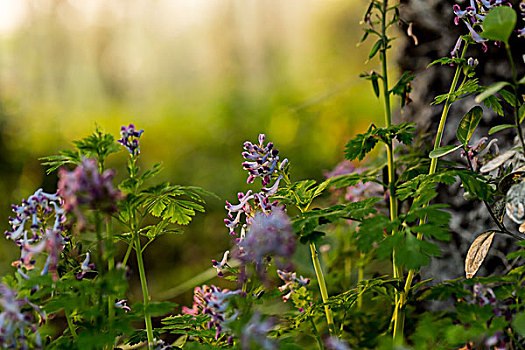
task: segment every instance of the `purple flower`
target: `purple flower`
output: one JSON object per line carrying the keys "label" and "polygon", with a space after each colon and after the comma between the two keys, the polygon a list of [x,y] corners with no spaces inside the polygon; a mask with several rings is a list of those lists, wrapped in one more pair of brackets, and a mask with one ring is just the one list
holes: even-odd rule
{"label": "purple flower", "polygon": [[95,266],[93,263],[90,263],[90,254],[88,251],[86,254],[86,257],[81,265],[81,271],[77,274],[76,278],[80,280],[83,279],[86,273],[94,270]]}
{"label": "purple flower", "polygon": [[122,126],[120,134],[122,138],[116,141],[120,143],[127,148],[131,155],[134,156],[138,155],[140,152],[139,143],[139,139],[142,134],[145,130],[136,131],[134,124],[129,124],[129,126]]}
{"label": "purple flower", "polygon": [[[345,199],[350,202],[359,201],[371,197],[378,196],[382,196],[383,189],[381,185],[371,181],[363,183],[362,182],[356,185],[346,187],[345,193]],[[362,167],[360,168],[354,167],[350,162],[345,160],[341,162],[330,172],[325,172],[326,179],[342,175],[353,174],[359,174],[363,173],[367,171],[367,169]],[[341,191],[337,190],[331,190],[337,195],[342,195]]]}
{"label": "purple flower", "polygon": [[247,183],[252,183],[256,177],[262,177],[262,185],[265,186],[269,184],[273,173],[277,171],[277,167],[279,159],[278,150],[273,148],[274,144],[270,142],[264,147],[265,135],[260,133],[258,140],[259,144],[253,144],[247,140],[244,144],[245,152],[241,153],[246,160],[243,164],[243,168],[248,171],[250,175],[248,176]]}
{"label": "purple flower", "polygon": [[255,349],[261,349],[270,350],[277,349],[277,345],[276,341],[268,336],[268,332],[274,327],[274,323],[269,318],[263,321],[260,312],[255,312],[247,324],[243,327],[240,339],[242,350]]}
{"label": "purple flower", "polygon": [[[56,269],[58,265],[60,253],[68,240],[63,234],[64,229],[63,224],[66,219],[64,210],[61,206],[61,201],[57,194],[48,194],[39,189],[19,206],[15,205],[11,206],[16,215],[15,218],[10,218],[10,223],[13,230],[5,232],[7,238],[13,240],[21,249],[21,257],[12,263],[13,266],[19,267],[19,271],[22,276],[26,276],[22,268],[26,270],[33,270],[36,261],[34,257],[45,251],[49,254],[41,274],[45,274],[51,271],[54,279],[57,280]],[[47,222],[51,213],[54,213],[54,219],[52,228],[47,226]],[[29,230],[25,229],[29,224]]]}
{"label": "purple flower", "polygon": [[[487,52],[487,47],[486,43],[488,40],[483,38],[475,29],[475,26],[481,26],[488,12],[495,7],[505,5],[512,6],[508,0],[470,0],[470,5],[463,10],[458,4],[453,4],[453,11],[455,15],[454,22],[457,26],[459,24],[460,20],[465,23],[472,39],[477,43],[482,44],[483,51]],[[457,57],[461,41],[460,38],[451,53],[452,57]],[[521,34],[518,30],[518,37]]]}
{"label": "purple flower", "polygon": [[16,291],[3,284],[0,284],[0,305],[3,310],[0,314],[0,345],[4,348],[13,348],[28,349],[27,339],[29,335],[34,335],[34,348],[42,348],[40,335],[36,326],[33,322],[34,318],[33,312],[29,311],[21,311],[29,306],[42,317],[45,318],[45,314],[41,311],[39,307],[29,302],[27,298],[23,299],[16,299],[17,295]]}
{"label": "purple flower", "polygon": [[282,297],[283,301],[286,302],[290,299],[292,294],[297,292],[295,291],[302,287],[306,287],[310,282],[310,278],[305,278],[301,275],[298,279],[295,272],[286,272],[281,270],[277,270],[278,276],[286,283],[278,288],[282,292],[289,290],[287,294]]}
{"label": "purple flower", "polygon": [[80,205],[87,205],[92,209],[97,209],[109,214],[117,211],[117,201],[124,197],[119,190],[114,188],[112,182],[114,175],[114,170],[107,170],[100,174],[95,159],[84,159],[77,167],[76,169],[70,172],[64,169],[60,169],[58,186],[59,190],[59,194],[64,200],[64,209],[69,212],[74,212],[79,220],[82,227],[85,222],[84,217],[80,209]]}
{"label": "purple flower", "polygon": [[267,263],[273,258],[280,269],[288,266],[296,247],[296,237],[292,231],[291,222],[283,210],[277,209],[268,214],[258,212],[248,226],[245,237],[239,243],[238,257],[244,265],[254,263],[260,278]]}
{"label": "purple flower", "polygon": [[219,277],[223,277],[224,275],[223,270],[225,270],[228,266],[227,262],[230,251],[228,250],[224,252],[224,254],[222,259],[219,263],[217,260],[212,260],[213,267],[217,269],[217,274]]}
{"label": "purple flower", "polygon": [[338,338],[333,336],[328,337],[325,342],[326,349],[333,350],[350,350],[350,348],[347,343],[344,342]]}
{"label": "purple flower", "polygon": [[211,290],[209,286],[205,285],[201,286],[203,287],[195,287],[194,290],[194,295],[193,299],[194,301],[191,309],[185,306],[182,309],[182,313],[185,314],[193,315],[197,315],[201,314],[205,306],[204,294],[209,292]]}
{"label": "purple flower", "polygon": [[202,287],[196,287],[194,290],[194,301],[192,309],[185,307],[182,309],[183,314],[196,315],[200,314],[209,315],[210,320],[207,324],[208,329],[215,327],[216,331],[215,339],[218,340],[223,332],[229,332],[228,325],[237,318],[238,312],[230,304],[232,298],[237,295],[242,295],[245,293],[240,290],[230,291],[226,289],[222,290],[220,287],[203,285]]}
{"label": "purple flower", "polygon": [[[499,153],[499,149],[497,145],[498,139],[493,139],[487,143],[488,139],[487,137],[483,137],[476,142],[472,145],[467,145],[467,151],[468,149],[467,155],[471,161],[474,172],[481,166],[489,152],[493,148],[493,153],[497,154]],[[463,150],[461,153],[461,157],[465,157],[465,153]]]}
{"label": "purple flower", "polygon": [[127,312],[131,311],[131,309],[130,307],[126,305],[127,300],[125,299],[118,301],[113,305],[116,307],[122,309],[127,313]]}

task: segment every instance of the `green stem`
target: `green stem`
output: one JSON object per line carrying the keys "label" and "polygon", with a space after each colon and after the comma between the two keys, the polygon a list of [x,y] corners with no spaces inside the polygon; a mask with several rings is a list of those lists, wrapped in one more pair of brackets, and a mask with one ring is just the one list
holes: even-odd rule
{"label": "green stem", "polygon": [[[114,268],[115,263],[114,258],[114,246],[112,228],[111,221],[111,217],[108,217],[106,223],[106,250],[108,253],[108,271],[111,272]],[[115,316],[113,308],[114,308],[114,300],[112,295],[108,295],[107,298],[108,309],[109,321],[110,325],[113,325],[114,317]]]}
{"label": "green stem", "polygon": [[320,350],[324,350],[324,346],[321,338],[318,331],[314,321],[313,321],[312,317],[307,318],[309,319],[312,325],[312,327],[313,333],[318,343],[319,348]]}
{"label": "green stem", "polygon": [[358,278],[357,282],[358,286],[358,293],[357,304],[358,310],[361,310],[362,304],[362,287],[360,284],[364,279],[364,265],[362,260],[365,254],[361,253],[361,260],[358,265]]}
{"label": "green stem", "polygon": [[148,290],[145,271],[144,264],[141,251],[140,238],[138,232],[133,232],[134,243],[136,254],[142,291],[143,296],[144,308],[144,315],[147,334],[148,344],[148,349],[152,349],[154,342],[153,331],[151,317],[149,313],[149,303],[150,299]]}
{"label": "green stem", "polygon": [[319,286],[323,303],[324,303],[324,306],[327,322],[328,327],[330,334],[334,335],[335,329],[332,312],[330,308],[327,304],[328,300],[328,294],[326,285],[324,277],[320,263],[317,250],[315,244],[316,243],[310,243],[310,247],[314,268]]}
{"label": "green stem", "polygon": [[506,52],[511,66],[512,72],[512,78],[513,86],[515,101],[514,114],[515,124],[519,140],[522,147],[522,153],[525,153],[525,142],[522,130],[520,125],[518,112],[519,104],[519,97],[517,77],[517,73],[515,64],[512,55],[509,44],[505,43]]}
{"label": "green stem", "polygon": [[69,310],[65,310],[65,316],[67,321],[68,327],[75,341],[76,341],[78,337],[73,323],[71,319],[71,317],[68,311]]}
{"label": "green stem", "polygon": [[131,251],[133,247],[133,243],[131,241],[128,246],[127,250],[124,257],[122,261],[122,265],[125,266],[127,265],[127,262],[129,258]]}
{"label": "green stem", "polygon": [[[405,313],[406,295],[409,293],[415,273],[415,269],[410,269],[405,282],[404,291],[400,294],[400,299],[396,302],[394,314],[395,321],[394,324],[394,334],[402,336],[404,328]],[[462,65],[458,65],[456,69],[442,113],[435,141],[433,151],[440,147],[446,121],[450,107],[453,102],[451,95],[456,89],[462,69]],[[429,175],[434,174],[437,168],[437,164],[438,158],[432,158],[429,170]],[[464,58],[469,44],[466,42],[461,55],[462,60]],[[417,239],[422,239],[422,233],[417,233]],[[426,219],[421,219],[419,225],[425,224]]]}

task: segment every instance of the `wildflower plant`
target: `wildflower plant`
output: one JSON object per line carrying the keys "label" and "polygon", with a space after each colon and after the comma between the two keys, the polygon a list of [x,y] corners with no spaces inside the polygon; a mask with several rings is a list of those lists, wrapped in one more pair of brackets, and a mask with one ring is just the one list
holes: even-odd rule
{"label": "wildflower plant", "polygon": [[[119,140],[98,128],[91,135],[74,143],[75,148],[43,159],[49,173],[58,170],[58,192],[49,194],[40,189],[14,207],[5,236],[20,249],[21,257],[13,262],[14,273],[3,278],[0,287],[0,346],[4,348],[109,349],[124,347],[206,349],[293,349],[302,348],[337,349],[438,349],[525,348],[525,249],[525,143],[521,128],[525,115],[522,87],[509,39],[515,34],[521,41],[524,6],[501,0],[461,2],[449,8],[464,31],[449,55],[430,63],[429,69],[454,69],[448,93],[436,96],[432,104],[443,105],[432,149],[423,147],[415,123],[394,121],[393,99],[399,97],[401,108],[409,103],[414,75],[406,71],[391,85],[388,54],[394,39],[390,33],[396,23],[409,28],[407,34],[414,40],[414,25],[403,20],[402,8],[385,0],[371,0],[363,19],[364,39],[375,38],[367,60],[379,59],[379,69],[363,74],[384,107],[384,125],[373,124],[347,142],[343,161],[321,181],[293,179],[293,159],[287,160],[262,132],[255,142],[245,141],[241,155],[249,189],[225,203],[224,237],[232,246],[211,258],[210,272],[217,279],[193,284],[193,303],[177,314],[174,303],[151,301],[143,253],[158,236],[182,232],[181,226],[189,224],[196,213],[204,211],[204,197],[214,195],[198,187],[150,183],[162,168],[160,163],[145,171],[140,170],[141,142],[149,134],[131,124],[122,127]],[[464,200],[481,203],[492,226],[474,236],[465,257],[465,277],[439,283],[422,278],[421,268],[447,248],[450,208],[436,201],[439,186],[460,185]],[[468,56],[470,45],[481,44],[484,49],[491,42],[507,53],[510,79],[485,86],[478,72],[479,58]],[[478,276],[494,242],[504,235],[516,241],[506,259],[505,273],[488,277]],[[470,107],[454,130],[456,137],[451,144],[441,145],[453,103],[462,100]],[[143,302],[129,303],[129,258],[135,252]],[[127,159],[127,173],[106,168],[106,159],[123,149]],[[492,113],[508,119],[481,136],[478,127],[483,117]],[[509,147],[490,136],[504,130],[515,132],[517,141]],[[374,160],[369,155],[379,143],[385,148]],[[163,315],[160,326],[151,318]],[[118,252],[118,245],[125,247],[123,257]]]}

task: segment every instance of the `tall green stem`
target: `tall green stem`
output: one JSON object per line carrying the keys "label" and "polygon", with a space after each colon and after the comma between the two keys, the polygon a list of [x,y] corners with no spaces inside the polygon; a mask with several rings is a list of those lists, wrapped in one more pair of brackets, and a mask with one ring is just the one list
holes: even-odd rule
{"label": "tall green stem", "polygon": [[138,232],[134,231],[133,233],[134,243],[139,271],[139,275],[142,289],[144,309],[144,315],[147,334],[148,344],[148,348],[152,349],[154,342],[153,331],[151,317],[149,311],[149,303],[150,299],[148,290],[145,271],[141,248],[140,239]]}
{"label": "tall green stem", "polygon": [[320,263],[318,253],[316,248],[315,243],[310,243],[310,249],[312,257],[313,264],[320,290],[322,299],[324,306],[327,322],[330,334],[334,335],[335,329],[332,312],[330,308],[327,304],[328,300],[328,294],[326,285],[322,269]]}
{"label": "tall green stem", "polygon": [[517,73],[515,64],[512,55],[509,44],[505,43],[506,52],[511,66],[512,72],[512,78],[515,101],[514,113],[515,125],[520,143],[522,147],[522,152],[525,152],[525,142],[522,130],[520,124],[518,112],[519,104],[519,97],[517,77]]}
{"label": "tall green stem", "polygon": [[[381,31],[383,43],[380,52],[380,58],[382,65],[383,96],[385,119],[385,127],[389,127],[392,125],[391,116],[390,94],[388,80],[387,54],[388,46],[388,38],[386,34],[387,26],[386,22],[387,18],[387,13],[388,1],[384,0],[382,10],[382,20],[381,24],[382,32]],[[391,221],[395,221],[398,216],[397,199],[395,193],[395,176],[394,147],[392,142],[389,142],[386,146],[389,187],[388,185],[389,195],[389,199],[390,215]],[[396,266],[395,259],[395,250],[393,253],[393,270],[394,278],[398,278],[402,277],[402,268]],[[395,230],[391,233],[395,235]]]}
{"label": "tall green stem", "polygon": [[[406,296],[410,290],[413,278],[416,271],[414,269],[410,269],[408,273],[403,292],[400,293],[400,297],[396,304],[394,315],[396,316],[394,322],[394,339],[397,339],[398,336],[402,338],[404,328],[405,312]],[[448,113],[453,100],[451,98],[452,94],[456,89],[462,69],[462,65],[460,63],[456,69],[442,113],[435,140],[433,149],[435,150],[440,147]],[[432,158],[429,170],[429,175],[434,174],[437,168],[437,164],[438,158]],[[462,60],[464,58],[469,44],[466,42],[461,55]],[[418,232],[417,239],[422,239],[422,234]],[[423,219],[419,221],[419,225],[424,224],[425,220]]]}

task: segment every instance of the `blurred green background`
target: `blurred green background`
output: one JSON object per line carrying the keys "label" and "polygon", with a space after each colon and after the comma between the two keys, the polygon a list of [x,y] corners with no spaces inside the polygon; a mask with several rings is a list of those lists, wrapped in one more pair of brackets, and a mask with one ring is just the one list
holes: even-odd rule
{"label": "blurred green background", "polygon": [[[231,243],[224,223],[224,200],[235,201],[237,191],[247,191],[246,174],[242,169],[242,145],[245,140],[256,141],[258,133],[264,133],[291,162],[295,179],[314,178],[319,180],[342,159],[344,145],[352,135],[365,129],[370,122],[382,120],[382,112],[369,84],[358,78],[359,73],[376,68],[376,62],[365,64],[370,43],[356,47],[362,33],[359,23],[368,3],[363,0],[75,0],[0,0],[0,192],[1,230],[7,229],[11,203],[18,203],[41,186],[47,191],[56,190],[56,174],[46,177],[38,158],[71,147],[71,141],[88,135],[97,124],[118,138],[120,126],[131,122],[144,131],[141,141],[141,165],[143,169],[161,161],[165,168],[160,177],[174,183],[200,186],[217,194],[222,200],[209,199],[206,215],[198,215],[183,235],[164,236],[149,247],[145,254],[152,299],[210,267],[212,259],[219,259]],[[0,275],[11,272],[10,262],[19,255],[14,243],[2,239],[0,243]],[[118,168],[117,179],[125,176],[126,151],[110,156],[109,165]]]}

